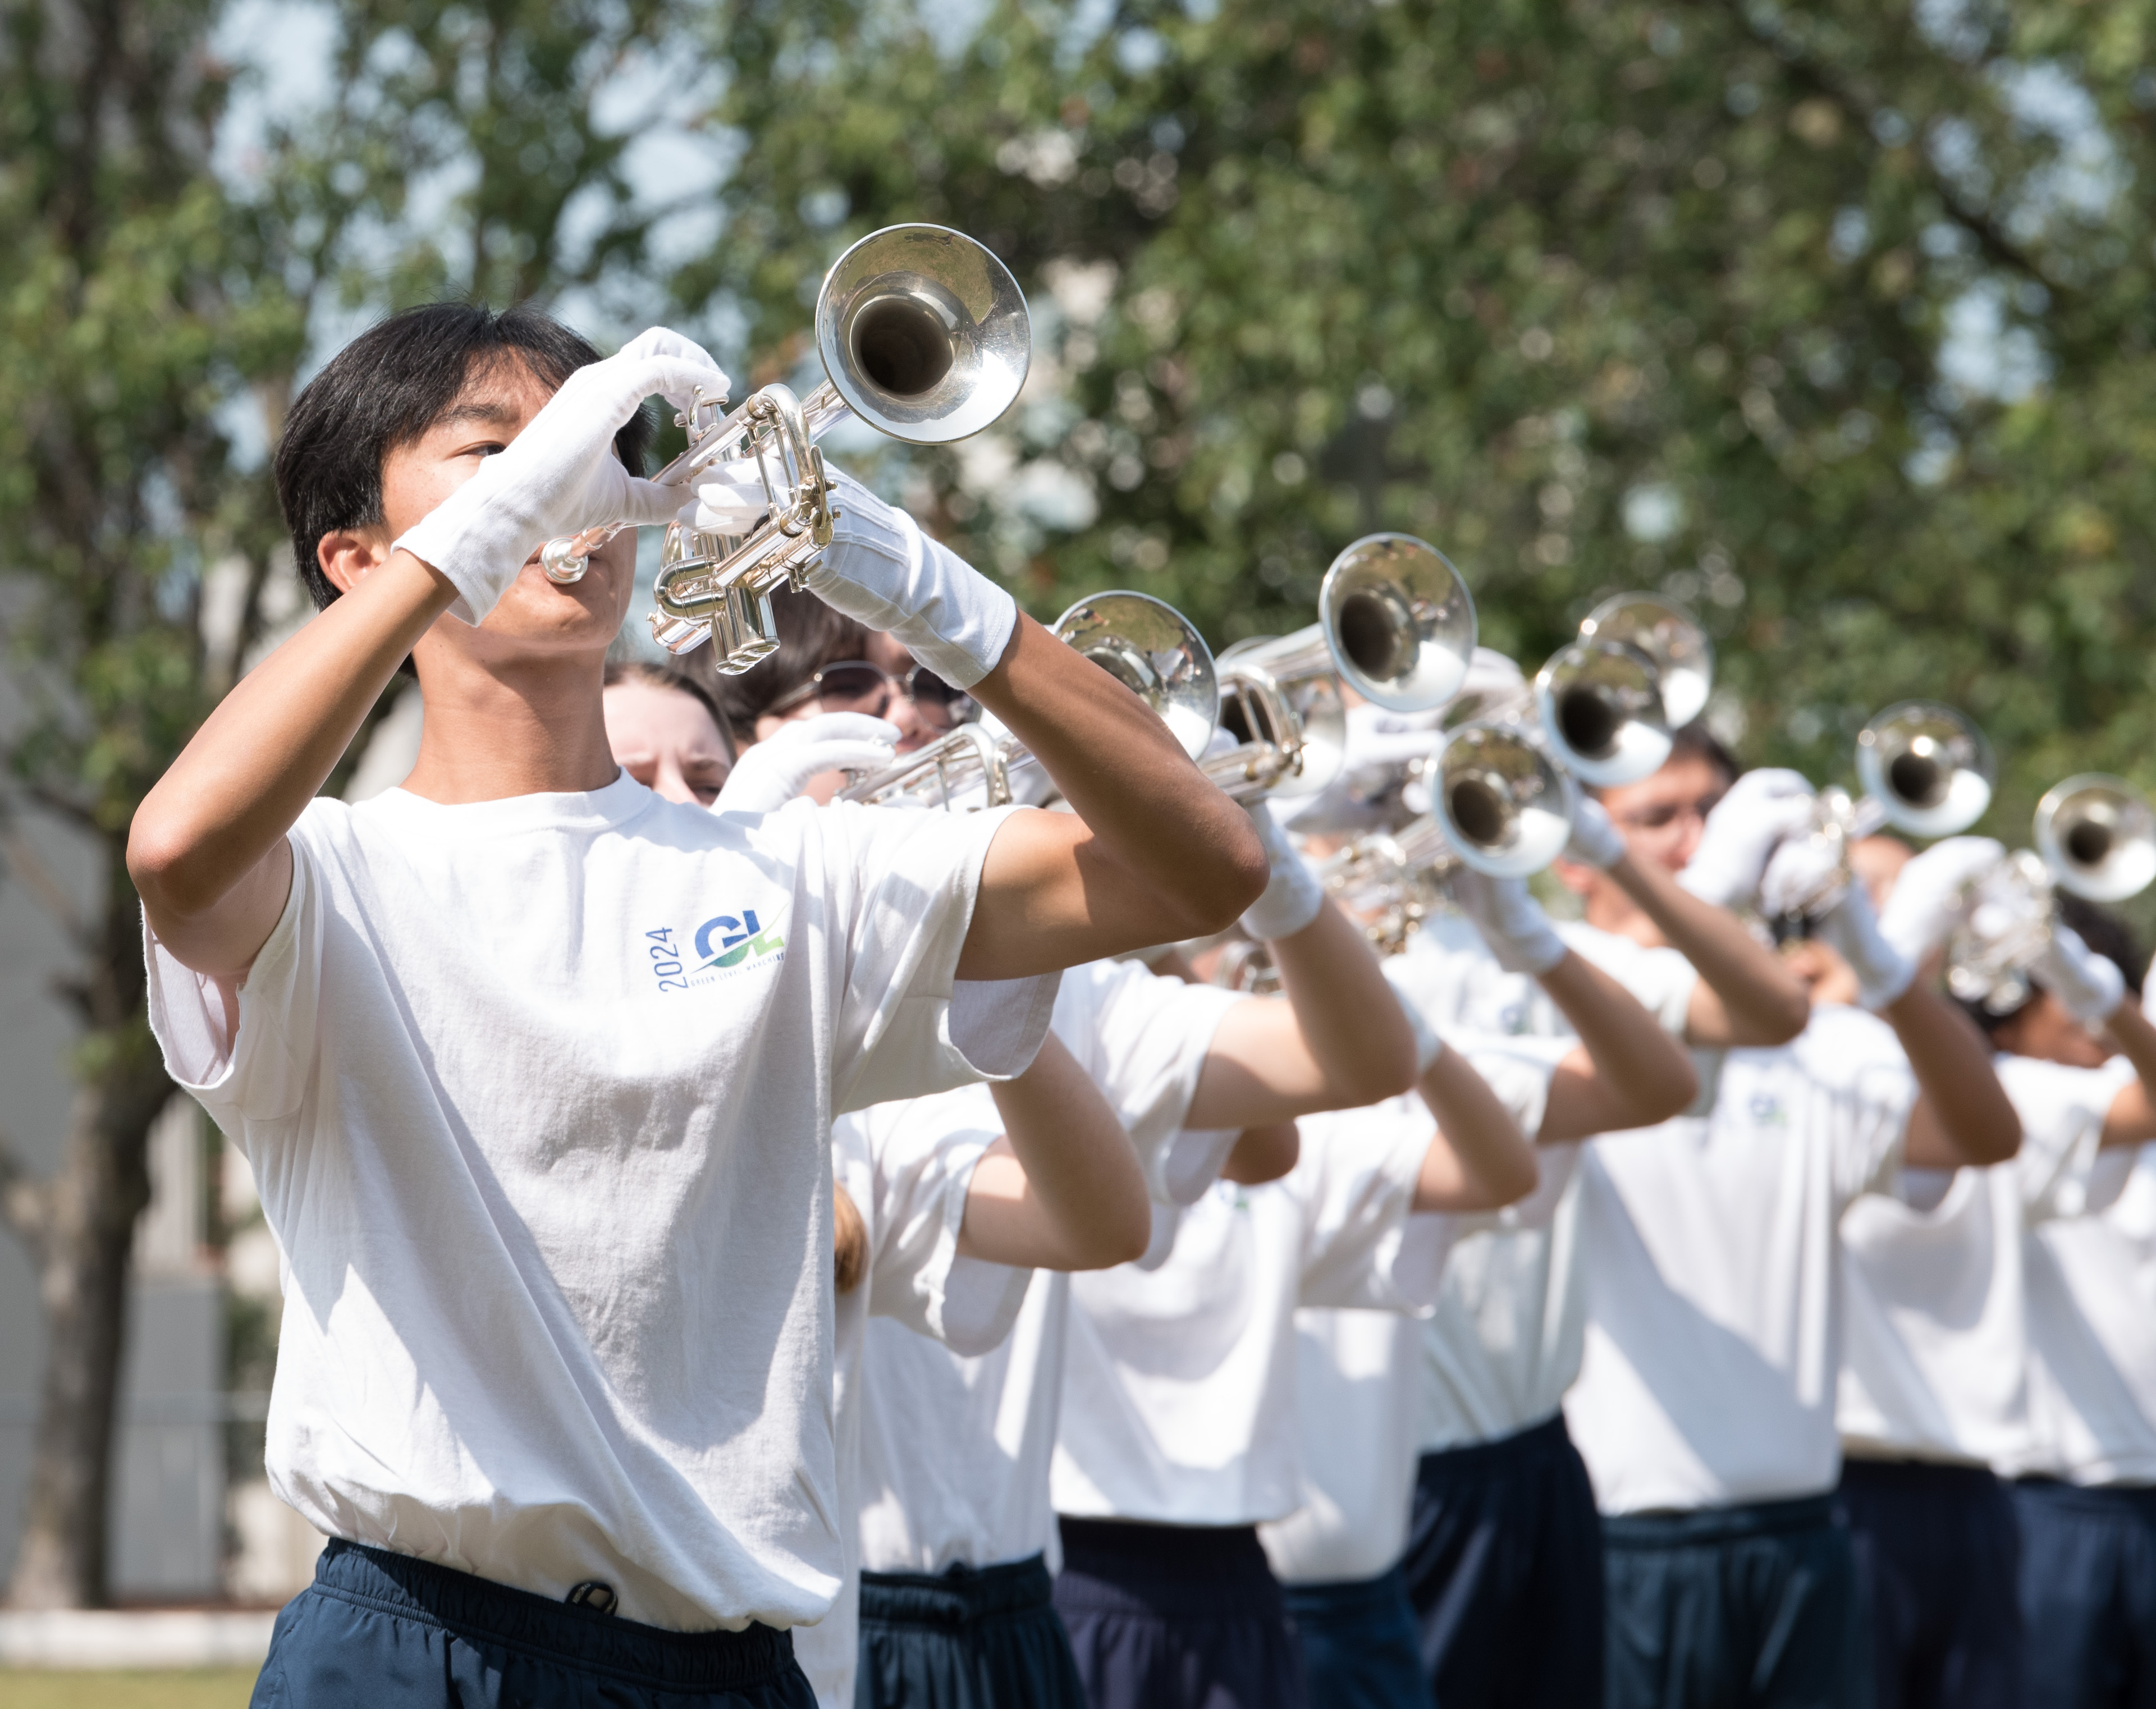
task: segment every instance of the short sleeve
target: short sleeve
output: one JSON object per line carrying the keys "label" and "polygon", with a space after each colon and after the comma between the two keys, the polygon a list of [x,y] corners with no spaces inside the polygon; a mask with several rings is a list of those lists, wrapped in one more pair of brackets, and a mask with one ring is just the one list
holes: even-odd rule
{"label": "short sleeve", "polygon": [[957,1245],[973,1173],[989,1147],[1003,1134],[999,1113],[985,1091],[975,1086],[844,1119],[858,1125],[870,1152],[875,1198],[869,1286],[870,1315],[891,1317],[968,1357],[989,1352],[1009,1337],[1024,1300],[1033,1271],[962,1256]]}
{"label": "short sleeve", "polygon": [[837,1009],[834,1060],[834,1111],[844,1111],[1024,1071],[1045,1034],[1060,981],[1056,974],[983,985],[956,980],[955,971],[973,918],[983,861],[990,844],[1016,808],[960,815],[874,808],[841,802],[813,815],[829,861],[852,863],[853,913],[846,924],[845,982]]}
{"label": "short sleeve", "polygon": [[1401,1106],[1389,1105],[1301,1123],[1305,1139],[1296,1167],[1285,1181],[1301,1207],[1305,1238],[1299,1301],[1302,1306],[1419,1313],[1435,1305],[1445,1265],[1458,1234],[1458,1220],[1449,1215],[1413,1213],[1413,1198],[1435,1127]]}
{"label": "short sleeve", "polygon": [[1891,1026],[1866,1012],[1851,1008],[1825,1007],[1815,1011],[1810,1024],[1790,1048],[1820,1104],[1810,1115],[1807,1137],[1831,1147],[1831,1176],[1837,1213],[1864,1193],[1896,1193],[1904,1156],[1907,1125],[1919,1092],[1912,1069]]}
{"label": "short sleeve", "polygon": [[1668,947],[1650,947],[1578,922],[1564,922],[1556,927],[1565,945],[1616,981],[1645,1007],[1666,1032],[1680,1038],[1685,1034],[1691,998],[1699,982],[1698,973],[1681,952]]}
{"label": "short sleeve", "polygon": [[2011,1163],[2026,1217],[2031,1223],[2087,1214],[2116,1198],[2118,1173],[2102,1148],[2103,1130],[2113,1101],[2136,1077],[2132,1064],[2122,1056],[2091,1069],[2004,1054],[1994,1060],[2000,1082],[2022,1123],[2024,1142]]}
{"label": "short sleeve", "polygon": [[1216,1178],[1235,1136],[1184,1131],[1184,1121],[1218,1029],[1229,1010],[1253,998],[1241,993],[1156,974],[1135,962],[1100,962],[1069,972],[1056,1004],[1054,1029],[1107,1096],[1137,1152],[1151,1194],[1158,1202],[1184,1205],[1196,1201]]}
{"label": "short sleeve", "polygon": [[322,887],[311,846],[296,828],[289,839],[292,856],[292,885],[279,920],[258,953],[240,988],[237,1030],[228,1034],[224,1006],[214,982],[184,966],[157,940],[145,913],[143,928],[150,1023],[174,1081],[196,1096],[227,1133],[244,1147],[249,1126],[281,1121],[298,1111],[311,1075],[316,1050],[323,942]]}

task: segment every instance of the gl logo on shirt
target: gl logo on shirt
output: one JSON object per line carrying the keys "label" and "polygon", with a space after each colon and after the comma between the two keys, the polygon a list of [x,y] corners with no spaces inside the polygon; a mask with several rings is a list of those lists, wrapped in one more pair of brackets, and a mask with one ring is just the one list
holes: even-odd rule
{"label": "gl logo on shirt", "polygon": [[707,919],[689,936],[696,966],[684,965],[690,959],[675,946],[674,928],[664,927],[645,931],[653,971],[660,991],[688,989],[691,986],[708,983],[723,972],[780,953],[787,946],[784,937],[762,925],[755,909],[743,909],[739,916],[721,915]]}
{"label": "gl logo on shirt", "polygon": [[1753,1095],[1749,1101],[1748,1111],[1754,1127],[1787,1127],[1789,1121],[1788,1113],[1779,1098],[1769,1093],[1759,1092]]}

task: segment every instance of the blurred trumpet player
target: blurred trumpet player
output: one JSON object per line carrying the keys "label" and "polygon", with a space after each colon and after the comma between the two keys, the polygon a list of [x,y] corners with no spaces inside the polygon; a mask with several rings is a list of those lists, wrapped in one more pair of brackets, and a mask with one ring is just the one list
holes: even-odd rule
{"label": "blurred trumpet player", "polygon": [[[1879,1709],[1928,1706],[2103,1705],[2134,1701],[2128,1681],[2156,1682],[2156,1335],[2148,1307],[2155,1187],[2142,1147],[2156,1135],[2156,1034],[2138,1003],[2141,957],[2123,926],[2093,904],[2061,893],[2039,918],[1984,898],[2010,875],[2006,851],[1990,839],[1953,837],[1917,855],[1892,837],[1859,843],[1851,863],[1885,899],[1881,929],[1915,960],[1949,962],[2025,1132],[2016,1158],[1986,1169],[1905,1169],[1896,1193],[1865,1198],[1845,1219],[1843,1265],[1848,1320],[1836,1414],[1845,1455],[1840,1502],[1863,1568]],[[1828,962],[1820,987],[1849,977]]]}

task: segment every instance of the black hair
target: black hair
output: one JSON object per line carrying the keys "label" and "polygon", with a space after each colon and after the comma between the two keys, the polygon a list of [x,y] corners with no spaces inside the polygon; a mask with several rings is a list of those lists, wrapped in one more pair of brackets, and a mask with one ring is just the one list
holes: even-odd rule
{"label": "black hair", "polygon": [[[2061,890],[2054,898],[2057,920],[2076,933],[2090,950],[2112,962],[2122,973],[2128,990],[2137,1001],[2141,996],[2148,960],[2131,928],[2118,916],[2092,901]],[[1961,999],[1961,1006],[1989,1036],[2020,1014],[2035,998],[2033,988],[2028,998],[2003,1014],[1989,1012],[1982,999]]]}
{"label": "black hair", "polygon": [[[1721,773],[1726,784],[1735,781],[1743,769],[1736,758],[1702,720],[1696,719],[1671,732],[1671,747],[1665,764],[1684,760],[1702,760]],[[1599,800],[1607,793],[1604,788],[1590,788],[1589,793]]]}
{"label": "black hair", "polygon": [[825,665],[837,661],[866,659],[870,630],[811,594],[783,588],[772,597],[780,650],[739,675],[718,680],[721,705],[752,742],[757,720],[804,685]]}
{"label": "black hair", "polygon": [[[382,524],[383,463],[390,453],[419,439],[448,412],[477,372],[502,361],[518,361],[545,384],[557,388],[575,370],[601,359],[588,341],[535,307],[518,305],[499,315],[479,304],[441,303],[405,310],[387,318],[345,346],[304,388],[291,407],[275,456],[274,475],[280,505],[291,537],[297,573],[319,609],[340,597],[318,562],[318,543],[329,532]],[[641,408],[616,435],[614,447],[628,470],[641,475],[654,429],[649,414]]]}

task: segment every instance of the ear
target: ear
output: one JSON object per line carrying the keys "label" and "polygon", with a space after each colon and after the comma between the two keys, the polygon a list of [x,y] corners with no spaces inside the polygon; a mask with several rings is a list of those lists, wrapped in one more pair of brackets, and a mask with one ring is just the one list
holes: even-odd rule
{"label": "ear", "polygon": [[392,546],[383,528],[335,530],[323,536],[317,545],[317,562],[327,580],[341,593],[349,593],[367,572],[387,560]]}

